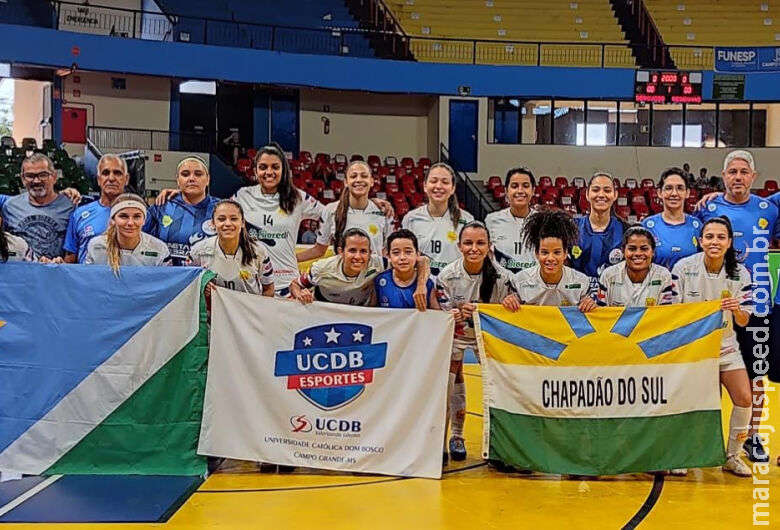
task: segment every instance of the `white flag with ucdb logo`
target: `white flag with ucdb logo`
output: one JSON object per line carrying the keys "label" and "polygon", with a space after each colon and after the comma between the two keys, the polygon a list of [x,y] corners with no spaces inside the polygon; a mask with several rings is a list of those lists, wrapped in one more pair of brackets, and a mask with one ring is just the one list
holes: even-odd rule
{"label": "white flag with ucdb logo", "polygon": [[445,429],[446,395],[454,321],[446,312],[369,308],[315,302],[306,306],[294,301],[267,298],[216,288],[213,298],[211,342],[206,392],[199,450],[201,454],[303,467],[433,478],[440,478]]}

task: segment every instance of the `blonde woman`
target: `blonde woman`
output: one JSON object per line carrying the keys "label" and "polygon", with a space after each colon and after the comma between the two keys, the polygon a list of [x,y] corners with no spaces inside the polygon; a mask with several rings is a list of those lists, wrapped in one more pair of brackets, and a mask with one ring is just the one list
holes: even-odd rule
{"label": "blonde woman", "polygon": [[147,207],[142,198],[134,194],[126,193],[118,196],[111,205],[109,225],[105,233],[92,239],[89,243],[84,263],[91,264],[109,265],[118,275],[120,266],[159,266],[167,263],[169,259],[169,251],[167,245],[158,239],[142,231],[147,213]]}

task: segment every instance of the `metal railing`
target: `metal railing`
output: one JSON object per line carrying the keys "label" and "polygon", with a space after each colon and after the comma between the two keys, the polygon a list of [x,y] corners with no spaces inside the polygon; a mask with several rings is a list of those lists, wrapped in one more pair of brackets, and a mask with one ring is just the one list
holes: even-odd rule
{"label": "metal railing", "polygon": [[456,159],[452,157],[447,147],[442,142],[440,145],[440,160],[450,165],[455,171],[457,175],[456,184],[456,195],[459,201],[465,205],[465,209],[473,215],[477,220],[484,220],[485,216],[495,210],[491,200],[487,198],[482,188],[469,178],[465,171],[462,170]]}
{"label": "metal railing", "polygon": [[88,139],[100,150],[109,149],[198,152],[209,153],[214,149],[214,139],[209,136],[195,133],[183,133],[159,130],[105,127],[89,126],[88,131]]}
{"label": "metal railing", "polygon": [[[60,0],[51,0],[56,29],[76,31],[136,39],[170,41],[304,53],[361,56],[375,56],[367,41],[388,43],[377,47],[380,56],[398,59],[469,64],[507,64],[537,66],[636,67],[635,57],[642,51],[660,59],[670,52],[680,68],[713,68],[713,48],[708,46],[664,45],[653,42],[634,44],[622,42],[547,42],[512,40],[466,39],[425,36],[408,36],[390,9],[380,0],[353,0],[360,16],[372,28],[302,27],[249,23],[233,20],[120,8],[92,4],[86,5]],[[643,24],[653,24],[638,13]],[[644,4],[637,3],[637,9]]]}

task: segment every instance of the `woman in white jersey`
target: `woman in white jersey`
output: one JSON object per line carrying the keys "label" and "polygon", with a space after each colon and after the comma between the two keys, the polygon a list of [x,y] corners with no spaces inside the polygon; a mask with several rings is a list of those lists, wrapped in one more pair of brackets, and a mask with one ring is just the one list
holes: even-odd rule
{"label": "woman in white jersey", "polygon": [[629,228],[624,232],[622,246],[624,261],[606,268],[600,275],[599,284],[598,301],[608,306],[625,307],[644,307],[673,304],[678,301],[677,290],[670,271],[663,266],[653,263],[655,247],[655,237],[649,230],[641,226],[637,225]]}
{"label": "woman in white jersey", "polygon": [[524,223],[531,211],[531,201],[536,185],[536,181],[532,171],[526,168],[521,167],[511,169],[506,173],[505,182],[506,191],[510,207],[488,214],[485,219],[485,223],[492,237],[496,261],[502,266],[514,274],[524,269],[536,265],[536,259],[532,250],[522,243],[521,236]]}
{"label": "woman in white jersey", "polygon": [[[516,303],[516,299],[512,296],[512,279],[510,273],[494,264],[489,256],[491,240],[489,232],[483,223],[476,221],[471,221],[462,228],[459,235],[458,244],[461,256],[443,268],[437,278],[436,283],[437,296],[442,310],[454,312],[456,324],[452,350],[448,389],[449,418],[451,427],[451,436],[449,442],[449,456],[456,461],[465,460],[467,455],[463,433],[466,411],[466,400],[465,385],[462,378],[462,370],[464,351],[469,348],[476,351],[477,347],[473,318],[477,303]],[[446,450],[443,461],[447,461]]]}
{"label": "woman in white jersey", "polygon": [[89,243],[84,263],[91,264],[109,265],[118,276],[120,266],[159,266],[165,264],[169,261],[169,250],[167,245],[162,241],[142,231],[147,213],[147,206],[141,197],[131,193],[125,193],[118,196],[111,204],[109,225],[105,233],[92,239]]}
{"label": "woman in white jersey", "polygon": [[2,216],[0,216],[0,263],[24,261],[30,261],[33,257],[28,244],[24,239],[15,235],[5,232],[3,224]]}
{"label": "woman in white jersey", "polygon": [[544,306],[576,306],[583,312],[588,312],[597,306],[593,297],[589,278],[584,274],[565,265],[566,258],[571,249],[577,242],[578,230],[576,222],[565,212],[560,210],[542,209],[530,215],[525,223],[523,231],[523,242],[533,250],[539,264],[521,271],[515,275],[514,283],[519,299],[526,304]]}
{"label": "woman in white jersey", "polygon": [[402,227],[412,231],[418,239],[420,252],[430,258],[432,274],[437,275],[441,269],[461,257],[457,242],[460,231],[465,224],[474,220],[472,215],[459,207],[455,194],[456,188],[455,174],[453,169],[445,163],[436,163],[431,166],[425,178],[424,190],[427,197],[427,204],[408,212],[403,218]]}
{"label": "woman in white jersey", "polygon": [[334,252],[339,245],[339,240],[347,228],[357,227],[369,234],[372,254],[381,256],[385,245],[386,238],[394,229],[394,220],[387,217],[377,205],[368,198],[374,183],[371,168],[367,163],[358,160],[350,163],[346,169],[345,187],[338,201],[325,206],[317,236],[317,241],[312,247],[300,253],[298,257],[300,262],[318,258],[325,254],[329,245],[333,242]]}
{"label": "woman in white jersey", "polygon": [[188,264],[207,268],[217,275],[213,282],[218,286],[247,293],[274,297],[274,277],[272,265],[264,247],[250,236],[247,230],[241,206],[235,200],[225,199],[216,204],[213,213],[213,221],[217,235],[201,241],[191,247]]}
{"label": "woman in white jersey", "polygon": [[679,260],[674,267],[672,272],[678,286],[682,303],[715,300],[721,300],[724,328],[720,350],[720,382],[727,390],[733,402],[733,407],[730,420],[726,462],[722,469],[742,477],[752,477],[752,469],[740,459],[739,451],[746,438],[751,419],[751,387],[734,329],[734,323],[745,327],[750,317],[753,305],[750,275],[746,268],[737,262],[733,241],[733,230],[727,217],[716,217],[708,220],[703,225],[699,243],[703,251]]}
{"label": "woman in white jersey", "polygon": [[274,284],[277,296],[287,296],[289,292],[289,283],[299,276],[298,261],[296,254],[296,243],[300,225],[303,220],[317,220],[322,216],[323,205],[310,195],[294,186],[290,167],[283,151],[276,143],[260,148],[255,158],[255,172],[257,185],[243,188],[237,192],[234,198],[242,207],[249,235],[260,241],[265,247],[274,269]]}

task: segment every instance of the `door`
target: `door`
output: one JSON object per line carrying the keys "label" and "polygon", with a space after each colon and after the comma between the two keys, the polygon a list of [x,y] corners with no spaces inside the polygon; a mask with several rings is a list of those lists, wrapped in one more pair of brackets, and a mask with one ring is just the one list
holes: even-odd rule
{"label": "door", "polygon": [[271,95],[271,139],[280,144],[285,151],[292,152],[297,158],[299,151],[299,110],[298,93],[291,95]]}
{"label": "door", "polygon": [[87,110],[83,108],[66,107],[62,109],[62,142],[69,143],[86,144],[87,120]]}
{"label": "door", "polygon": [[478,147],[477,143],[478,125],[478,101],[472,100],[458,100],[452,99],[450,103],[449,114],[449,148],[450,158],[456,162],[460,169],[466,172],[476,172],[478,168]]}

